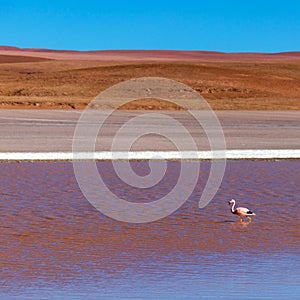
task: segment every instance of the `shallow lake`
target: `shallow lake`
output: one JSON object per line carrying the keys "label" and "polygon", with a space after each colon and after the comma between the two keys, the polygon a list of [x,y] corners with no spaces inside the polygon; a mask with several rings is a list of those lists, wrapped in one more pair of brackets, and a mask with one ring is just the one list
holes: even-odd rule
{"label": "shallow lake", "polygon": [[[202,162],[198,184],[190,197],[177,211],[165,218],[151,223],[133,224],[116,221],[97,211],[85,198],[78,187],[71,162],[44,162],[0,163],[1,200],[0,205],[0,268],[0,299],[236,299],[300,299],[300,161],[228,161],[223,182],[213,200],[203,209],[198,209],[198,201],[209,173],[210,162]],[[140,190],[128,187],[115,176],[111,162],[98,162],[98,167],[107,184],[114,193],[133,201],[150,201],[173,188],[180,171],[180,162],[168,162],[167,177],[154,187]],[[238,205],[247,207],[256,213],[251,223],[240,224],[238,216],[231,214],[227,201],[235,197]],[[147,162],[132,162],[133,169],[142,176],[150,172]]]}

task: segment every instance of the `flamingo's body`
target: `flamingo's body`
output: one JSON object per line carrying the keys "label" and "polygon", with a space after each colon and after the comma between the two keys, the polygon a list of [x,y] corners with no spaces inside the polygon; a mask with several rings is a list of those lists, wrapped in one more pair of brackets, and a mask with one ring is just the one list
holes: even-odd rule
{"label": "flamingo's body", "polygon": [[238,215],[240,217],[240,221],[243,222],[243,218],[246,217],[248,218],[251,223],[251,216],[255,215],[255,213],[251,211],[247,208],[243,207],[239,207],[235,208],[236,201],[233,199],[229,201],[229,205],[231,205],[231,212],[234,214]]}

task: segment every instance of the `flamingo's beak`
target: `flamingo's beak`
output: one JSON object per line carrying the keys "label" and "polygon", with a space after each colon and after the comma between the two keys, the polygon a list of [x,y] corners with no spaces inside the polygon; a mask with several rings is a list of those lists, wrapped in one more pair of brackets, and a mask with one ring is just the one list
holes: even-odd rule
{"label": "flamingo's beak", "polygon": [[228,204],[229,205],[232,203],[229,201]]}

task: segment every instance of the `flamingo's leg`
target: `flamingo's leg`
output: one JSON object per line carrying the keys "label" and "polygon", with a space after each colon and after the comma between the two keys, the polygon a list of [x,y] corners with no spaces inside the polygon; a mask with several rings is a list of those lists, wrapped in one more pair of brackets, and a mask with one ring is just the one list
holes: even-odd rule
{"label": "flamingo's leg", "polygon": [[249,223],[252,222],[252,218],[249,216],[247,216]]}
{"label": "flamingo's leg", "polygon": [[240,223],[244,223],[243,217],[240,217]]}

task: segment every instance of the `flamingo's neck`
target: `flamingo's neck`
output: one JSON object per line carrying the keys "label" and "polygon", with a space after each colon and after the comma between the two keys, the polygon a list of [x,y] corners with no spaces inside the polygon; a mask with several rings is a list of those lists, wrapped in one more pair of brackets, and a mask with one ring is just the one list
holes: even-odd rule
{"label": "flamingo's neck", "polygon": [[233,203],[231,207],[231,212],[234,213],[235,201],[233,201]]}

